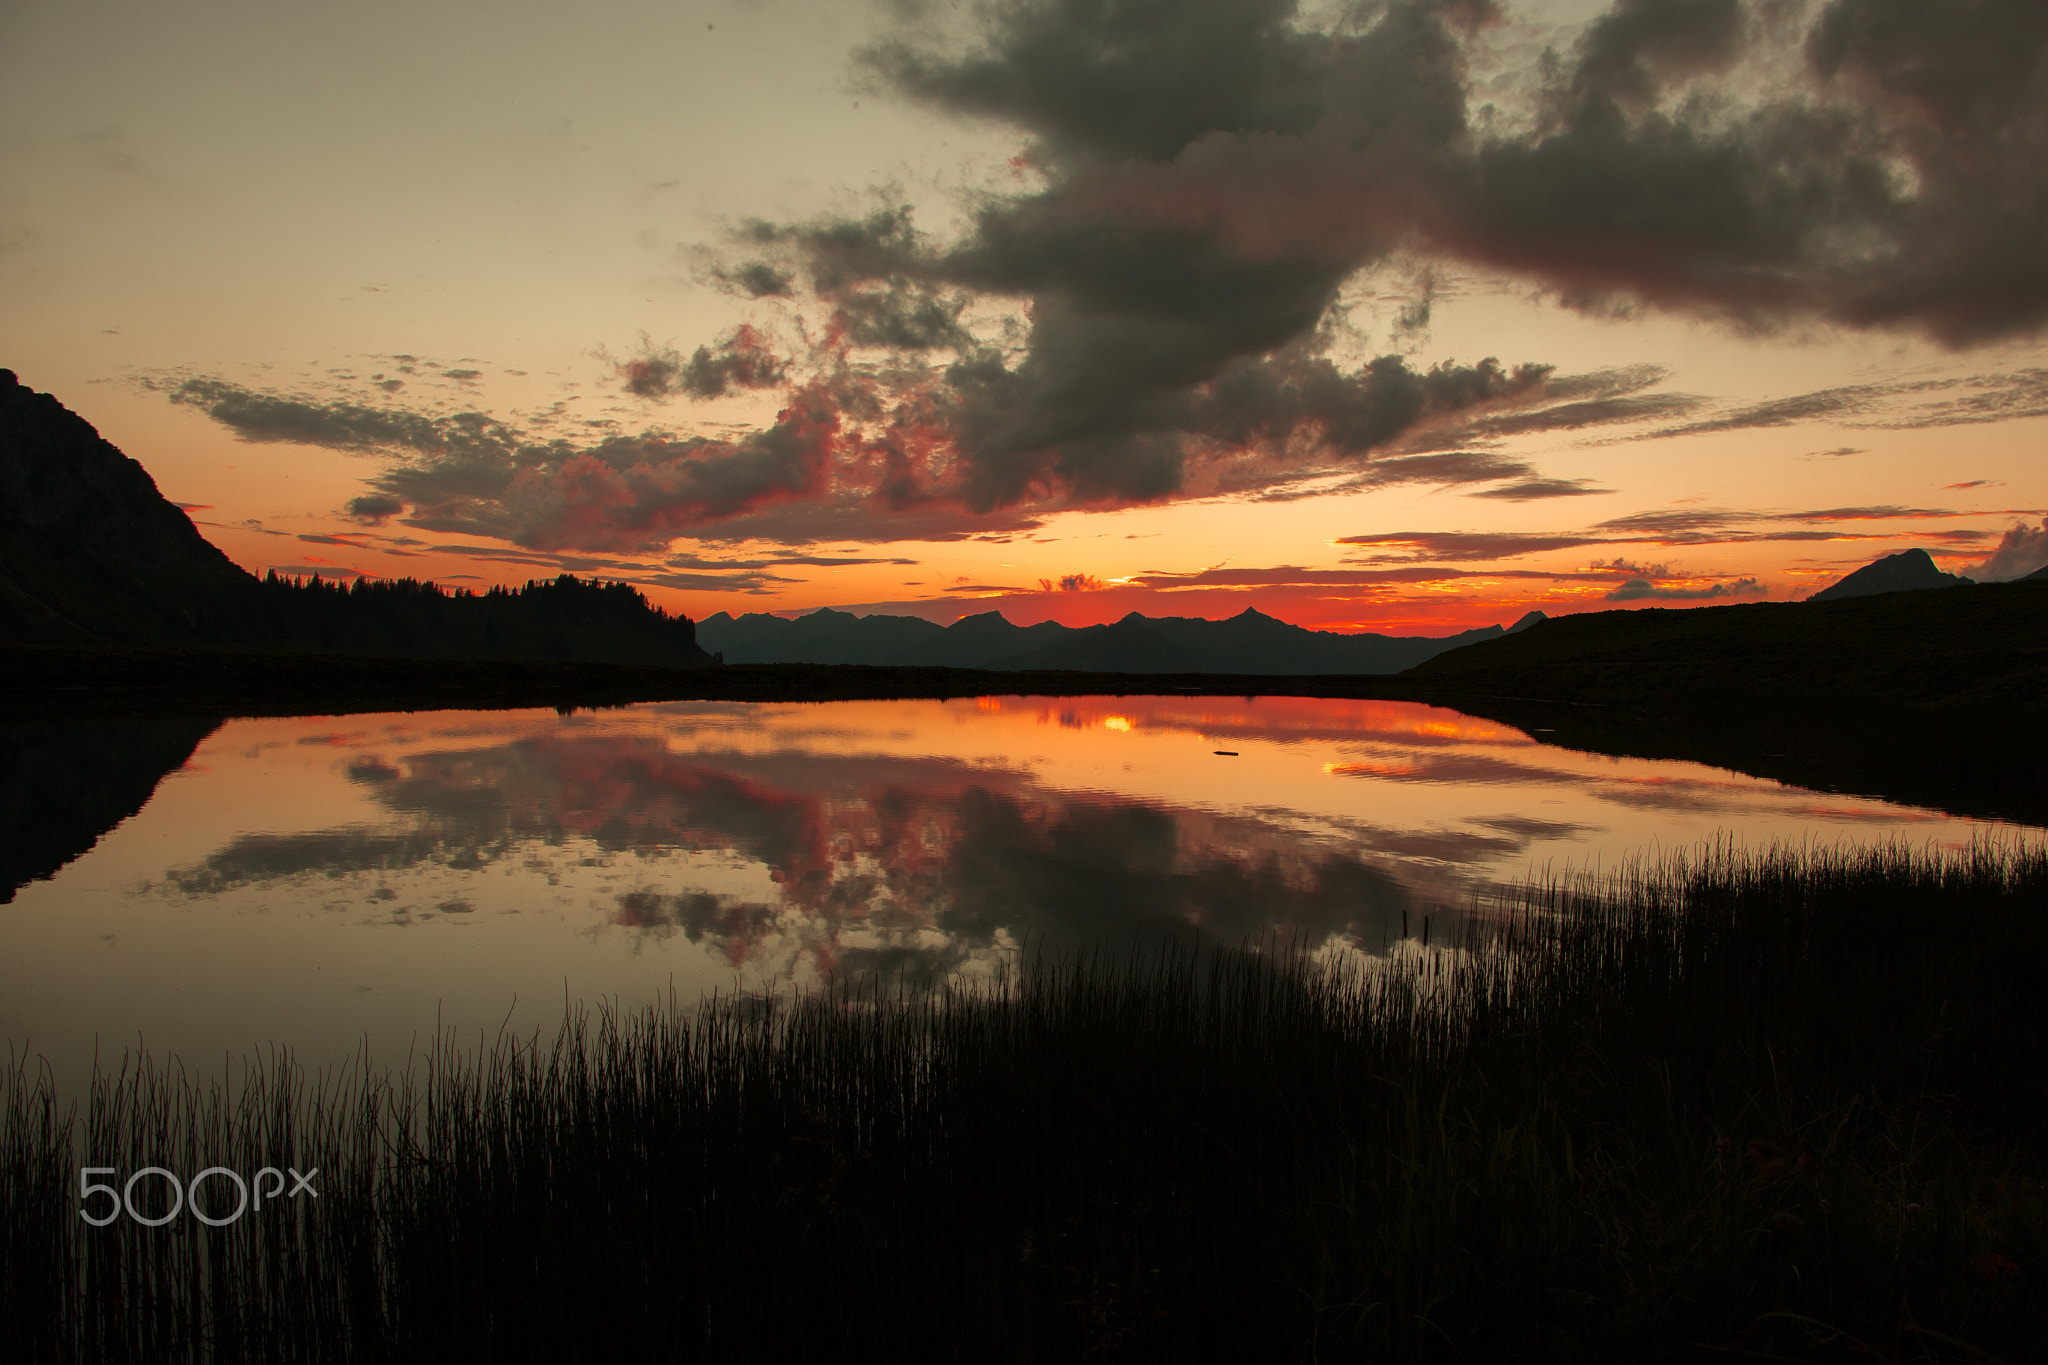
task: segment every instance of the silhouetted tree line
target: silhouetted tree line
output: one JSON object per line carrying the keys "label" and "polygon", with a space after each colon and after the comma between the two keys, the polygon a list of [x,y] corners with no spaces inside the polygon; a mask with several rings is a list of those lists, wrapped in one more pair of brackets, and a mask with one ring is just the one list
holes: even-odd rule
{"label": "silhouetted tree line", "polygon": [[336,581],[280,576],[272,571],[256,586],[233,632],[240,642],[268,647],[416,657],[536,659],[655,664],[700,664],[712,661],[695,643],[695,626],[688,618],[668,614],[627,583],[584,580],[568,574],[516,588],[494,587],[480,594],[413,579]]}

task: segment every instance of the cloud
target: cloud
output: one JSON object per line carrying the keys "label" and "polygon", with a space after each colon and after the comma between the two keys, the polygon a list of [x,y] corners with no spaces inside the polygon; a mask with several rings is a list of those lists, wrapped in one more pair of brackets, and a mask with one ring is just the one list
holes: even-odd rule
{"label": "cloud", "polygon": [[444,415],[260,393],[217,379],[188,379],[171,391],[172,401],[199,406],[245,440],[310,444],[393,456],[392,465],[369,481],[376,493],[356,515],[381,520],[394,501],[412,509],[405,524],[445,532],[469,532],[540,550],[577,549],[623,552],[661,548],[698,525],[720,522],[824,493],[841,432],[837,397],[819,387],[797,390],[774,424],[731,440],[647,431],[637,436],[611,435],[589,445],[532,438],[517,428],[475,411]]}
{"label": "cloud", "polygon": [[[784,393],[776,423],[732,437],[680,436],[655,428],[576,441],[474,411],[436,412],[309,395],[262,392],[212,376],[159,382],[174,402],[199,408],[246,441],[317,445],[385,459],[346,513],[359,522],[483,536],[542,551],[648,552],[686,536],[700,541],[945,540],[1034,529],[1051,512],[1258,490],[1331,473],[1361,472],[1366,483],[1538,478],[1533,466],[1477,451],[1372,459],[1403,434],[1476,409],[1544,403],[1552,377],[1541,366],[1509,370],[1491,361],[1414,369],[1401,357],[1383,357],[1346,372],[1325,358],[1301,355],[1247,359],[1215,378],[1162,397],[1120,436],[1087,422],[1076,437],[1020,450],[1018,427],[1064,420],[1027,402],[1028,371],[984,350],[933,373],[862,367],[843,355]],[[650,396],[694,392],[693,364],[651,353],[632,371]]]}
{"label": "cloud", "polygon": [[1042,592],[1064,592],[1068,593],[1101,591],[1105,585],[1100,578],[1084,573],[1074,573],[1061,576],[1057,579],[1038,579],[1038,585]]}
{"label": "cloud", "polygon": [[1413,561],[1492,560],[1517,557],[1526,554],[1610,543],[1610,537],[1583,534],[1547,535],[1521,533],[1402,531],[1340,537],[1334,543],[1341,546],[1384,547],[1404,551],[1402,558]]}
{"label": "cloud", "polygon": [[[1521,76],[1528,117],[1475,128],[1465,68],[1466,19],[1492,9],[1399,0],[1366,11],[1371,21],[1316,29],[1283,0],[1139,0],[1099,5],[1026,0],[981,10],[965,33],[931,17],[863,54],[879,82],[930,107],[1019,129],[1045,188],[988,206],[960,264],[984,268],[978,286],[1029,289],[1047,276],[1092,301],[1125,242],[1179,243],[1127,293],[1174,275],[1265,286],[1270,326],[1288,326],[1325,300],[1332,276],[1379,261],[1394,245],[1521,274],[1573,307],[1606,314],[1646,305],[1761,328],[1808,321],[1916,331],[1952,345],[2037,332],[2048,315],[2048,274],[2037,231],[2048,188],[2048,95],[2040,78],[2048,15],[2034,0],[1984,0],[1962,7],[1911,0],[1833,0],[1807,9],[1724,0],[1623,0],[1587,27],[1571,54]],[[1065,236],[1083,222],[1106,242],[1092,259]]]}
{"label": "cloud", "polygon": [[1981,581],[1998,582],[2024,577],[2048,564],[2048,519],[2040,525],[2031,527],[2023,521],[2016,523],[2004,533],[1997,547],[1985,560],[1961,570],[1965,576]]}
{"label": "cloud", "polygon": [[756,390],[777,387],[787,376],[788,366],[771,351],[764,337],[753,327],[742,324],[712,346],[700,346],[686,359],[670,347],[657,347],[643,334],[638,356],[615,364],[625,392],[644,398],[663,399],[680,394],[698,400],[720,397],[736,390]]}
{"label": "cloud", "polygon": [[709,569],[751,569],[774,566],[795,565],[826,567],[877,565],[912,566],[918,564],[919,560],[897,557],[889,558],[849,556],[792,555],[744,560],[717,560],[694,555],[669,555],[664,562],[670,567]]}
{"label": "cloud", "polygon": [[404,511],[405,503],[401,500],[386,494],[365,494],[351,499],[346,505],[344,514],[351,519],[372,525],[381,525],[391,517]]}
{"label": "cloud", "polygon": [[[1339,293],[1360,275],[1458,262],[1512,275],[1570,307],[1605,316],[1660,309],[1753,331],[1834,326],[1919,333],[1951,346],[2039,333],[2047,323],[2048,13],[2036,0],[1824,0],[1811,6],[1731,0],[1619,0],[1569,48],[1477,94],[1467,67],[1478,32],[1502,19],[1489,0],[1383,0],[1325,24],[1286,0],[1008,0],[951,12],[925,5],[856,55],[868,84],[951,117],[993,124],[1023,140],[1017,182],[973,197],[958,231],[934,235],[886,191],[864,210],[795,222],[748,221],[704,258],[707,279],[755,302],[758,320],[690,353],[648,345],[618,373],[627,392],[652,399],[774,390],[782,408],[774,424],[738,435],[545,437],[479,413],[443,414],[257,392],[214,378],[187,379],[172,393],[249,440],[305,442],[384,456],[369,495],[404,503],[408,524],[548,550],[646,551],[675,541],[944,539],[1030,528],[1050,514],[1221,495],[1295,497],[1423,480],[1398,462],[1441,450],[1443,483],[1464,484],[1487,444],[1529,433],[1640,425],[1659,438],[1825,421],[1913,429],[2048,413],[2048,371],[1838,388],[1713,411],[1697,396],[1655,391],[1664,375],[1649,366],[1565,376],[1540,361],[1337,359]],[[1586,482],[1503,461],[1483,498],[1519,501],[1595,494]]]}
{"label": "cloud", "polygon": [[1466,577],[1561,579],[1581,577],[1570,572],[1499,570],[1476,573],[1461,570],[1419,566],[1361,570],[1331,570],[1280,566],[1269,568],[1216,568],[1181,574],[1152,571],[1128,579],[1133,586],[1156,589],[1180,589],[1196,587],[1253,588],[1291,586],[1333,591],[1398,584],[1443,582]]}
{"label": "cloud", "polygon": [[1731,581],[1717,582],[1704,587],[1660,586],[1644,578],[1632,579],[1607,594],[1606,599],[1612,601],[1628,601],[1648,599],[1667,600],[1710,600],[1746,595],[1763,595],[1769,590],[1755,577],[1744,577]]}
{"label": "cloud", "polygon": [[1520,502],[1587,495],[1610,494],[1616,490],[1590,486],[1590,481],[1582,479],[1533,478],[1491,489],[1471,493],[1466,496]]}
{"label": "cloud", "polygon": [[[1535,553],[1599,545],[1688,545],[1888,539],[1909,535],[1944,540],[1970,539],[1975,533],[1966,530],[1859,532],[1842,529],[1840,523],[1926,520],[1962,515],[1952,510],[1876,505],[1775,512],[1709,508],[1661,509],[1628,514],[1598,522],[1585,532],[1557,534],[1508,532],[1400,531],[1338,537],[1333,543],[1342,547],[1381,548],[1390,553],[1367,555],[1355,563],[1409,563],[1494,560]],[[1784,523],[1801,523],[1826,529],[1788,529]],[[1593,567],[1625,568],[1624,560],[1605,565],[1595,560]]]}
{"label": "cloud", "polygon": [[[2026,370],[1838,387],[1730,408],[1696,421],[1659,427],[1623,438],[1632,441],[1789,426],[1815,420],[1857,429],[1920,430],[1998,422],[2048,415],[2048,370]],[[1863,453],[1859,448],[1845,447],[1813,454],[1838,456]]]}
{"label": "cloud", "polygon": [[1792,522],[1815,523],[1934,519],[1962,515],[1952,509],[1930,509],[1891,505],[1876,505],[1782,512],[1748,511],[1700,508],[1675,511],[1645,511],[1598,522],[1595,529],[1639,533],[1667,544],[1699,543],[1703,540],[1735,540],[1825,538],[1834,536],[1836,532],[1739,532],[1732,528],[1768,523]]}

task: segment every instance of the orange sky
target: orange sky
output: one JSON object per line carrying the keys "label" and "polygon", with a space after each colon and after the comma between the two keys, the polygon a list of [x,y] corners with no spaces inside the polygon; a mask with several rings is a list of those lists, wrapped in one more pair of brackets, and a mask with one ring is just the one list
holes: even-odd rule
{"label": "orange sky", "polygon": [[[1344,27],[1315,7],[1213,46],[1226,80],[1183,80],[1164,44],[1118,69],[1077,37],[1076,70],[1109,93],[1055,107],[933,72],[976,46],[1021,89],[1064,86],[972,15],[902,31],[894,7],[787,0],[357,6],[303,11],[232,0],[194,11],[107,0],[0,13],[0,362],[93,421],[250,570],[424,577],[471,588],[567,571],[628,579],[688,615],[841,607],[952,618],[995,608],[1020,623],[1260,611],[1320,628],[1439,634],[1543,611],[1797,598],[1882,554],[1921,545],[1946,568],[2010,577],[2048,560],[2047,355],[2026,277],[1949,274],[1931,244],[1990,213],[1915,140],[1950,112],[1869,41],[1838,51],[1756,9],[1729,33],[1638,33],[1583,0],[1512,5],[1470,32],[1398,4],[1383,28]],[[1598,100],[1632,131],[1604,168],[1647,152],[1653,130],[1715,106],[1764,116],[1831,100],[1856,110],[1881,144],[1813,157],[1873,157],[1921,239],[1871,245],[1860,221],[1717,232],[1713,201],[1633,237],[1572,199],[1464,203],[1446,166],[1544,163]],[[1186,93],[1254,81],[1253,50],[1335,71],[1329,108],[1273,113],[1287,80],[1218,115]],[[1362,367],[1381,356],[1466,385],[1345,446],[1343,424],[1386,397]],[[1455,51],[1465,130],[1418,134],[1432,95],[1412,61],[1388,78],[1370,61],[1441,41]],[[1943,146],[1984,146],[2043,95],[1989,67]],[[1172,6],[1190,51],[1262,8],[1242,0]],[[1961,32],[1962,63],[2044,42],[2021,6],[2009,32]],[[1817,6],[1848,32],[1861,0]],[[1733,114],[1699,132],[1746,146]],[[1233,393],[1270,380],[1252,421]],[[1894,246],[1903,264],[1855,274]]]}

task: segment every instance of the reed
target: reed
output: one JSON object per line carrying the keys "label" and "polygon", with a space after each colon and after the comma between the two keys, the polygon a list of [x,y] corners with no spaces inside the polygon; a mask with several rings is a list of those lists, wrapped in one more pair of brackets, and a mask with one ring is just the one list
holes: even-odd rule
{"label": "reed", "polygon": [[[47,1078],[17,1060],[0,1106],[0,1306],[24,1360],[385,1360],[553,1357],[1231,1360],[2035,1360],[2048,1336],[2048,1013],[2048,850],[2014,841],[1963,850],[1706,848],[1622,874],[1527,885],[1371,965],[1320,965],[1291,953],[1180,946],[1034,962],[992,986],[853,980],[801,1000],[670,1000],[636,1013],[572,1010],[558,1034],[465,1047],[446,1036],[404,1070],[355,1065],[314,1081],[279,1053],[223,1085],[196,1083],[173,1063],[129,1060],[96,1079],[78,1111],[60,1111]],[[78,1169],[320,1167],[318,1199],[279,1200],[229,1225],[81,1221]]]}

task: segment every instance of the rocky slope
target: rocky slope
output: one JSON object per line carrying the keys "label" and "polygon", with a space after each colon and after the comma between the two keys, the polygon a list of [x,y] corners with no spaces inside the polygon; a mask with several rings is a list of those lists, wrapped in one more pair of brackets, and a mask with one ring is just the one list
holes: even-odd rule
{"label": "rocky slope", "polygon": [[10,370],[0,369],[0,642],[13,644],[162,645],[201,643],[223,638],[255,581],[201,535],[186,514],[163,498],[149,474],[53,397],[26,388]]}

